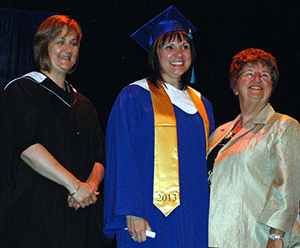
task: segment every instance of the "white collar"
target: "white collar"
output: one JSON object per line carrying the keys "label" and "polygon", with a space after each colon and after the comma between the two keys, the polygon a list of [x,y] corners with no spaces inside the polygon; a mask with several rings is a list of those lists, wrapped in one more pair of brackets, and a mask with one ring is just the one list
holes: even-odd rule
{"label": "white collar", "polygon": [[[172,103],[185,112],[189,114],[194,114],[198,111],[191,99],[186,90],[180,90],[169,84],[167,84],[163,86],[167,93],[170,98]],[[142,79],[131,84],[132,85],[137,85],[149,91],[150,91],[148,85],[147,81],[146,79]],[[192,89],[197,95],[200,99],[201,98],[201,94],[197,91],[193,89]]]}

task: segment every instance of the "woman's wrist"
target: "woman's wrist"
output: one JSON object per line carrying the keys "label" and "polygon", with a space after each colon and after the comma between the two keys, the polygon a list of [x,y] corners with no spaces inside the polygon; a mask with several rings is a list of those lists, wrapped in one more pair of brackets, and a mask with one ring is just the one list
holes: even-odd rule
{"label": "woman's wrist", "polygon": [[91,187],[94,192],[98,191],[98,187],[93,184],[89,183],[88,183],[90,187]]}
{"label": "woman's wrist", "polygon": [[270,227],[269,238],[269,239],[273,240],[277,240],[282,239],[284,238],[285,232],[279,229],[271,228]]}
{"label": "woman's wrist", "polygon": [[75,190],[69,192],[70,196],[72,196],[73,197],[78,191],[81,185],[81,181],[79,180],[77,180],[77,185]]}
{"label": "woman's wrist", "polygon": [[276,234],[269,234],[269,239],[274,240],[272,241],[278,240],[282,240],[284,237],[280,235]]}

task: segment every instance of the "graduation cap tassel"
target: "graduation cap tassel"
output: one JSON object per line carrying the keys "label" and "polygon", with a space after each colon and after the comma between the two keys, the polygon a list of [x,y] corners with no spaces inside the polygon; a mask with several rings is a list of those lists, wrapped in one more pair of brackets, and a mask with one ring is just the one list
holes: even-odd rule
{"label": "graduation cap tassel", "polygon": [[[196,79],[194,70],[194,66],[192,69],[192,73],[190,81],[191,84],[196,83]],[[189,38],[192,39],[192,31],[190,26],[189,31]]]}
{"label": "graduation cap tassel", "polygon": [[196,83],[196,79],[194,70],[194,66],[192,69],[192,74],[190,82],[191,84]]}

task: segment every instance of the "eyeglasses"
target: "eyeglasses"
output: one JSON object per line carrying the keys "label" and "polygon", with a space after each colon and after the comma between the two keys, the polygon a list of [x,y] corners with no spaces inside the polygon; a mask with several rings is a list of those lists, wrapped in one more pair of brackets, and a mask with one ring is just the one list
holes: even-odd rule
{"label": "eyeglasses", "polygon": [[248,78],[252,80],[256,79],[258,76],[261,80],[266,81],[271,81],[272,78],[270,73],[268,72],[258,72],[248,71],[244,71],[239,74],[237,78],[244,77]]}

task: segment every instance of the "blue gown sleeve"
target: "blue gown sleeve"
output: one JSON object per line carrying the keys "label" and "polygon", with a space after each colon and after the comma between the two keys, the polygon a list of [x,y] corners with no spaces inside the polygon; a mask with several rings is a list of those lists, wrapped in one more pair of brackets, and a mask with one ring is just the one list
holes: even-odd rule
{"label": "blue gown sleeve", "polygon": [[106,134],[106,169],[104,203],[104,232],[107,236],[112,238],[117,230],[122,229],[126,227],[126,215],[133,215],[143,217],[145,213],[143,211],[145,208],[143,201],[143,192],[141,180],[143,180],[140,175],[141,167],[140,149],[141,147],[140,140],[143,140],[143,133],[147,133],[141,122],[145,107],[145,102],[139,94],[138,86],[127,86],[119,95],[114,105],[109,118]]}

